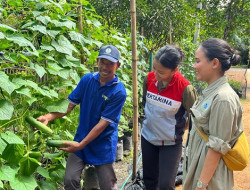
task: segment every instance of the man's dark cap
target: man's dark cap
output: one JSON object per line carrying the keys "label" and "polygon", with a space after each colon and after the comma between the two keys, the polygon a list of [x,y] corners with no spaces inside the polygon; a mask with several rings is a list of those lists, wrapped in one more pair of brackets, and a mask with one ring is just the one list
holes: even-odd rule
{"label": "man's dark cap", "polygon": [[100,49],[99,54],[97,58],[104,58],[110,61],[116,63],[114,62],[119,62],[120,57],[120,53],[118,49],[112,45],[108,45],[104,46]]}

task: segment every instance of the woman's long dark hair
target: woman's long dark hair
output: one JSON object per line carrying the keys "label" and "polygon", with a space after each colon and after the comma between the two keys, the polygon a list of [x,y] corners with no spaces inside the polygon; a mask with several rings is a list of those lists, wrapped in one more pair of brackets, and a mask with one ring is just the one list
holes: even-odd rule
{"label": "woman's long dark hair", "polygon": [[155,56],[155,60],[159,61],[163,66],[172,70],[174,70],[182,61],[184,57],[184,54],[182,50],[178,46],[174,45],[166,45],[158,50]]}

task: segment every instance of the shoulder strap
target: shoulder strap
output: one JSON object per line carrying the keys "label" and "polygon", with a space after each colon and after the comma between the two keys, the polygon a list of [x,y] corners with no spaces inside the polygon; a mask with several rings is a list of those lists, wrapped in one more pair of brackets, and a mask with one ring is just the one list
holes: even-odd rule
{"label": "shoulder strap", "polygon": [[198,132],[205,142],[208,142],[209,141],[209,137],[203,132],[198,128],[200,127],[196,127],[196,128]]}
{"label": "shoulder strap", "polygon": [[[205,142],[208,142],[209,140],[208,134],[207,136],[204,132],[203,133],[200,129],[198,125],[197,127],[195,123],[195,127],[200,136],[201,136]],[[195,117],[191,109],[190,112],[190,116],[191,114],[190,119],[191,121],[191,117]]]}

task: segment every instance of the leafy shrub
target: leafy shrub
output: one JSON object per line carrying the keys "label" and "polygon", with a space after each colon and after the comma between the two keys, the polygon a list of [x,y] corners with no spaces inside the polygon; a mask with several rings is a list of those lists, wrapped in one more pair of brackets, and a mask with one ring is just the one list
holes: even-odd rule
{"label": "leafy shrub", "polygon": [[241,99],[242,96],[242,87],[241,82],[237,81],[229,80],[228,82],[230,85]]}

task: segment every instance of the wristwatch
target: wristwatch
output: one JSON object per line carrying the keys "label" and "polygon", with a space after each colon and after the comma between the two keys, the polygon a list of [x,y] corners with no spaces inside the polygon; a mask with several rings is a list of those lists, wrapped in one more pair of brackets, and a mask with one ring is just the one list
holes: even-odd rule
{"label": "wristwatch", "polygon": [[205,188],[209,185],[202,182],[203,181],[198,180],[197,185],[198,188]]}

